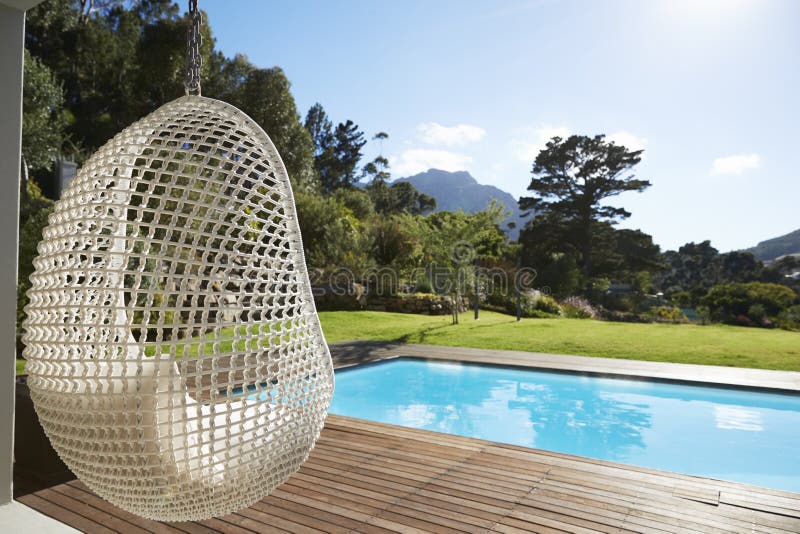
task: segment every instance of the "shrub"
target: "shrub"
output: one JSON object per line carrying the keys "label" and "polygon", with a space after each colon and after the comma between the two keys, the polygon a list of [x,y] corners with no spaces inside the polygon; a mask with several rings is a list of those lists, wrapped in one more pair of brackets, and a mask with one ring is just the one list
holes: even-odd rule
{"label": "shrub", "polygon": [[702,304],[708,307],[713,320],[735,324],[746,325],[753,324],[767,326],[772,323],[771,319],[790,307],[796,302],[797,294],[789,287],[772,283],[751,282],[747,283],[736,283],[722,284],[712,287],[705,297],[701,299]]}
{"label": "shrub", "polygon": [[[561,316],[561,308],[556,301],[552,297],[536,292],[522,294],[520,300],[521,316],[531,318],[551,318]],[[515,315],[517,311],[517,298],[515,293],[495,293],[489,295],[487,301],[487,308]]]}
{"label": "shrub", "polygon": [[538,296],[533,296],[533,308],[544,313],[554,315],[561,315],[562,311],[561,307],[555,299],[547,295],[538,294]]}
{"label": "shrub", "polygon": [[696,309],[697,313],[698,320],[702,325],[706,325],[711,323],[711,316],[710,309],[706,306],[700,306]]}
{"label": "shrub", "polygon": [[800,305],[795,305],[783,310],[778,316],[777,321],[778,327],[789,330],[800,330]]}
{"label": "shrub", "polygon": [[684,323],[688,321],[687,317],[678,307],[672,306],[656,306],[644,313],[644,316],[651,321],[671,323]]}
{"label": "shrub", "polygon": [[561,307],[563,311],[563,315],[568,318],[578,318],[582,319],[591,318],[597,318],[599,314],[597,310],[586,299],[576,296],[571,296],[561,301]]}

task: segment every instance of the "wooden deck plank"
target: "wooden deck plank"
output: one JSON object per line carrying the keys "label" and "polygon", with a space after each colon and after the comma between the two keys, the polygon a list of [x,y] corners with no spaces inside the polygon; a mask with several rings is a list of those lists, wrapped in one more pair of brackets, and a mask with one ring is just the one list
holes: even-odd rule
{"label": "wooden deck plank", "polygon": [[58,521],[78,530],[85,532],[96,532],[99,534],[113,534],[113,531],[96,522],[55,503],[40,495],[41,491],[21,497],[18,501]]}
{"label": "wooden deck plank", "polygon": [[443,532],[575,532],[730,533],[745,532],[786,534],[800,531],[800,495],[791,493],[641,468],[561,454],[334,416],[330,416],[319,442],[306,464],[286,484],[252,507],[224,517],[193,523],[160,523],[138,518],[103,501],[78,480],[22,497],[19,501],[79,530],[90,532],[180,532],[248,534],[255,532]]}
{"label": "wooden deck plank", "polygon": [[[389,532],[474,532],[611,533],[736,533],[741,532],[787,534],[800,532],[800,494],[680,474],[545,451],[331,415],[317,445],[300,471],[270,496],[235,514],[200,522],[165,523],[146,520],[123,511],[96,496],[82,482],[74,481],[21,497],[18,501],[83,532],[138,532],[208,534],[218,533],[249,534],[254,532],[333,533],[359,532],[381,534]],[[337,366],[402,355],[447,359],[477,360],[536,367],[542,362],[522,353],[493,354],[453,348],[378,344],[366,353],[361,345],[332,346]],[[582,371],[608,374],[600,359],[561,361],[582,366]],[[791,375],[776,375],[772,387],[785,387]],[[637,373],[641,362],[625,363],[626,371]]]}

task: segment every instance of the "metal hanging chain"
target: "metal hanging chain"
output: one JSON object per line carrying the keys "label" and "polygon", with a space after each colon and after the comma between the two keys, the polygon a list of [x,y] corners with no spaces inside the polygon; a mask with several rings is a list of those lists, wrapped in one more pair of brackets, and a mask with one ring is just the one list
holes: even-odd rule
{"label": "metal hanging chain", "polygon": [[200,96],[201,92],[200,77],[200,72],[202,64],[202,58],[200,54],[200,47],[202,43],[202,36],[200,32],[201,20],[201,15],[197,6],[197,0],[189,0],[189,24],[187,36],[186,70],[185,85],[186,95],[193,95]]}

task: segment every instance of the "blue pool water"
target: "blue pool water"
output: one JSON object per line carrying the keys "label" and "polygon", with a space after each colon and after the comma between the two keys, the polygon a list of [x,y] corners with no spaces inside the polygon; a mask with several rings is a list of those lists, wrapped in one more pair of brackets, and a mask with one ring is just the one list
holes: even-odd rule
{"label": "blue pool water", "polygon": [[630,380],[587,377],[581,375],[410,359],[401,359],[336,371],[336,390],[330,409],[331,413],[607,460],[800,492],[800,396]]}

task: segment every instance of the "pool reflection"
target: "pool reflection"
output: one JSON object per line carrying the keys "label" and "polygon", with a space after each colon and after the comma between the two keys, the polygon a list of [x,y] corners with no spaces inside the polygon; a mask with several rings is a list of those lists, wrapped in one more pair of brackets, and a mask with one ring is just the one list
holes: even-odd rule
{"label": "pool reflection", "polygon": [[337,386],[330,412],[395,424],[651,467],[800,491],[800,464],[794,461],[800,448],[800,397],[639,381],[607,379],[488,366],[466,365],[404,359],[337,372]]}

